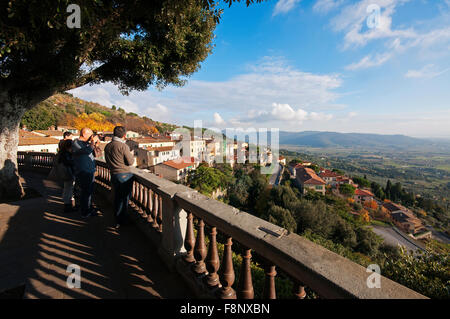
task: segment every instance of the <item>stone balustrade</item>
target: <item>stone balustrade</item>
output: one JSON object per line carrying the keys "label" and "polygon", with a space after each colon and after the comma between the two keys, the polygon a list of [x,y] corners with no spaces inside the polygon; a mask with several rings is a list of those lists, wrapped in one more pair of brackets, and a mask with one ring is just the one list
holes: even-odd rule
{"label": "stone balustrade", "polygon": [[[424,296],[385,277],[380,276],[381,288],[369,288],[367,281],[371,273],[361,266],[302,237],[273,224],[203,195],[192,189],[169,181],[138,169],[133,168],[134,178],[131,205],[136,214],[132,214],[137,226],[146,233],[158,249],[159,254],[169,268],[180,273],[197,297],[232,299],[236,298],[253,299],[255,295],[251,266],[255,258],[259,266],[264,269],[265,279],[263,291],[258,291],[258,295],[268,299],[273,299],[277,297],[275,277],[281,275],[293,283],[292,297],[300,299],[306,298],[305,286],[310,289],[321,298],[341,298],[398,299],[425,298]],[[51,168],[54,154],[18,152],[19,168]],[[111,176],[105,162],[97,160],[97,173],[96,182],[106,196],[113,196],[110,183]],[[241,255],[241,266],[237,275],[233,266],[233,254]],[[219,258],[219,242],[223,246],[222,259]]]}

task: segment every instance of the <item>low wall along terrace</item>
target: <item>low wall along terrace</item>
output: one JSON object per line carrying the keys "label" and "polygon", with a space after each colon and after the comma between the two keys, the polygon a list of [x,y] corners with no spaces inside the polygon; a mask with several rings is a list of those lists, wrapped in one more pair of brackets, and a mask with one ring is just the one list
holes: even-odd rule
{"label": "low wall along terrace", "polygon": [[[276,298],[277,294],[275,282],[277,275],[292,283],[292,297],[301,299],[305,297],[305,286],[321,298],[425,298],[424,296],[387,278],[380,276],[380,287],[369,288],[368,277],[373,275],[363,267],[300,236],[252,215],[205,196],[189,188],[169,181],[138,169],[132,169],[134,179],[131,206],[133,210],[132,217],[136,224],[158,248],[158,253],[171,270],[179,272],[197,297],[208,298],[240,298],[251,299],[257,296],[268,298]],[[18,152],[18,169],[29,169],[50,172],[55,154],[47,153]],[[97,160],[97,187],[104,196],[112,196],[109,170],[104,161]],[[254,285],[255,261],[264,271],[264,285]],[[233,264],[240,260],[240,270],[236,273]]]}

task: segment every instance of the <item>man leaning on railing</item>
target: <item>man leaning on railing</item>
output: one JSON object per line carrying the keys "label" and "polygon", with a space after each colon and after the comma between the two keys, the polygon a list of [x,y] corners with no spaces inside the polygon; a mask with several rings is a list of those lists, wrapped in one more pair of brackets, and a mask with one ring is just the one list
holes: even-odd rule
{"label": "man leaning on railing", "polygon": [[129,198],[131,193],[133,180],[133,175],[130,171],[130,167],[134,161],[134,157],[131,152],[128,145],[126,143],[126,129],[121,126],[116,126],[113,133],[114,135],[112,140],[105,148],[105,160],[111,172],[111,181],[115,196],[114,201],[114,210],[116,221],[116,229],[118,229],[126,220]]}

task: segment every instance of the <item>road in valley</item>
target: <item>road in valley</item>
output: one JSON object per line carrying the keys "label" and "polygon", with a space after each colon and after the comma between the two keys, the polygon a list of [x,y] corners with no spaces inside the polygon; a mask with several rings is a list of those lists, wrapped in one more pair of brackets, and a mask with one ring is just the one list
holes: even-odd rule
{"label": "road in valley", "polygon": [[278,168],[276,172],[272,174],[269,180],[269,184],[271,185],[275,185],[275,186],[279,184],[281,176],[281,174],[283,167],[281,164],[278,164]]}
{"label": "road in valley", "polygon": [[424,226],[428,229],[426,230],[430,230],[432,234],[432,238],[438,241],[448,244],[450,244],[450,237],[445,234],[445,233],[438,231],[437,231],[431,226]]}
{"label": "road in valley", "polygon": [[413,239],[408,237],[406,234],[402,235],[392,227],[376,226],[370,226],[375,233],[383,238],[386,244],[397,247],[395,246],[399,245],[404,246],[407,250],[415,252],[420,249],[420,250],[424,250],[424,246],[420,243]]}

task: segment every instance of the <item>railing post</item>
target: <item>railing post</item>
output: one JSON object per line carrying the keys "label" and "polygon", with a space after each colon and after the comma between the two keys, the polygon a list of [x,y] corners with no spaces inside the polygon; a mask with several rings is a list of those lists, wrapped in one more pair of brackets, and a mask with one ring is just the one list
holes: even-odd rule
{"label": "railing post", "polygon": [[206,267],[208,274],[206,278],[206,282],[209,287],[215,287],[219,285],[219,277],[217,273],[220,265],[216,239],[217,233],[216,227],[211,227],[209,235],[209,244],[208,251],[206,259]]}
{"label": "railing post", "polygon": [[24,168],[28,170],[31,170],[33,166],[33,158],[32,154],[27,152],[24,156]]}
{"label": "railing post", "polygon": [[[161,243],[158,249],[158,253],[166,263],[171,271],[175,271],[175,263],[178,257],[186,252],[184,246],[184,242],[186,231],[186,218],[187,214],[176,202],[173,197],[175,192],[168,191],[159,188],[159,193],[161,200],[157,202],[161,207],[162,214],[161,227],[162,230],[161,235]],[[152,203],[155,205],[156,201]]]}
{"label": "railing post", "polygon": [[232,259],[232,237],[227,237],[226,245],[225,243],[224,247],[224,251],[221,265],[220,274],[219,278],[222,285],[222,287],[218,294],[221,299],[236,299],[236,293],[232,286],[235,280],[235,276]]}
{"label": "railing post", "polygon": [[240,273],[239,284],[238,297],[241,299],[254,299],[254,294],[252,278],[251,269],[251,249],[245,248],[244,253],[242,256],[241,272]]}
{"label": "railing post", "polygon": [[276,299],[276,293],[275,278],[276,274],[277,274],[275,265],[270,264],[266,264],[268,265],[265,265],[265,275],[266,275],[265,279],[264,294],[264,298],[267,299]]}

